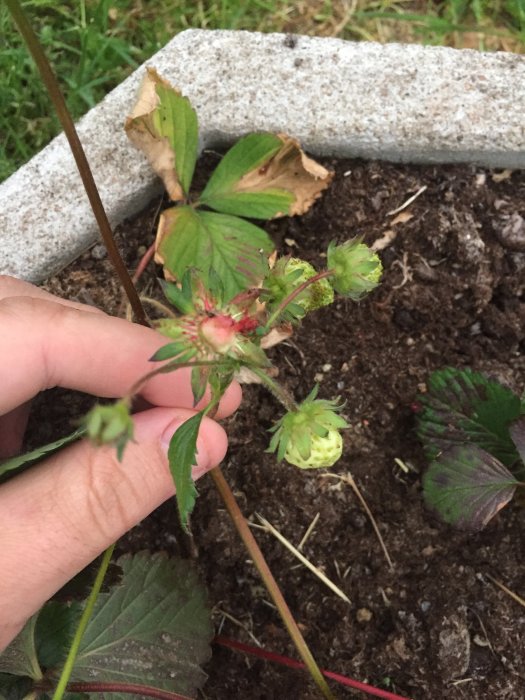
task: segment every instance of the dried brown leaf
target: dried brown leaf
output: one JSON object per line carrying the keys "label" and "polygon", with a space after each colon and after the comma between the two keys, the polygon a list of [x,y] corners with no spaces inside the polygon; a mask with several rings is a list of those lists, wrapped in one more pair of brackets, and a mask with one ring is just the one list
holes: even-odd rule
{"label": "dried brown leaf", "polygon": [[397,236],[397,231],[391,229],[387,229],[380,238],[375,240],[373,244],[369,248],[374,252],[381,251],[391,245]]}
{"label": "dried brown leaf", "polygon": [[133,144],[146,155],[152,167],[161,178],[172,201],[180,201],[184,199],[184,194],[175,169],[175,154],[170,145],[168,138],[159,135],[153,121],[153,114],[160,101],[156,91],[156,85],[161,84],[167,87],[171,87],[169,83],[159,76],[155,69],[149,67],[140,88],[138,98],[130,116],[126,120],[125,127],[126,133]]}
{"label": "dried brown leaf", "polygon": [[504,181],[508,179],[512,176],[513,172],[513,170],[509,169],[504,169],[504,170],[498,173],[493,173],[491,177],[493,181],[493,182],[498,183]]}
{"label": "dried brown leaf", "polygon": [[234,187],[233,192],[258,192],[273,188],[286,190],[294,194],[295,200],[288,212],[284,212],[280,215],[299,215],[304,214],[321,194],[331,183],[334,173],[307,156],[302,150],[298,141],[284,134],[277,134],[283,144],[281,148],[264,167],[255,169],[245,174]]}

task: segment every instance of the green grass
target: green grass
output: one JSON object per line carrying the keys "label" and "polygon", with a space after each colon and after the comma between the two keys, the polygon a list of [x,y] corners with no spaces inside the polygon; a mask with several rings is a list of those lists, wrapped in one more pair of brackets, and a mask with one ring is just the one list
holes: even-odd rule
{"label": "green grass", "polygon": [[[23,5],[60,79],[72,114],[78,118],[179,31],[193,27],[213,29],[241,29],[265,31],[283,31],[325,36],[382,41],[400,41],[494,50],[523,51],[525,44],[525,0],[461,0],[396,2],[392,0],[365,1],[329,0],[104,0],[26,0]],[[47,143],[58,132],[58,125],[34,67],[4,5],[0,4],[0,181],[6,177]]]}

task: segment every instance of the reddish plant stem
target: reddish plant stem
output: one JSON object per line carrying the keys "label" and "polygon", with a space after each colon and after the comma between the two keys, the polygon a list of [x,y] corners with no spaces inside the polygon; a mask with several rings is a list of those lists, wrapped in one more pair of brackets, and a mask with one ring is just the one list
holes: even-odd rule
{"label": "reddish plant stem", "polygon": [[[221,636],[217,636],[213,641],[215,644],[240,651],[268,661],[273,662],[295,669],[304,669],[305,665],[297,660],[272,652],[258,648]],[[361,691],[370,695],[388,700],[410,700],[410,699],[347,677],[343,675],[329,671],[321,669],[324,676],[333,680],[341,684]]]}
{"label": "reddish plant stem", "polygon": [[[112,682],[70,682],[67,687],[67,692],[90,693],[116,693],[140,695],[157,699],[158,700],[191,700],[191,698],[172,692],[150,686],[139,684]],[[39,690],[48,691],[51,684],[47,682],[35,684],[34,689]]]}
{"label": "reddish plant stem", "polygon": [[133,283],[136,284],[147,267],[149,263],[153,257],[155,252],[155,243],[152,243],[142,257],[132,278]]}
{"label": "reddish plant stem", "polygon": [[325,270],[309,278],[302,283],[295,289],[284,299],[281,302],[275,311],[271,315],[266,324],[268,328],[274,323],[285,308],[300,294],[309,286],[320,280],[330,277],[334,274],[334,270]]}

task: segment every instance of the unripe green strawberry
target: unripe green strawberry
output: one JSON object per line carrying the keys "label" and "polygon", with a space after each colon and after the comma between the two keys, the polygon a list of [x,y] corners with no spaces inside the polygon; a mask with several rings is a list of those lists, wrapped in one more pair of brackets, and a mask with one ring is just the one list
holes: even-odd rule
{"label": "unripe green strawberry", "polygon": [[[334,291],[331,285],[327,279],[320,279],[308,286],[294,301],[302,306],[306,312],[312,311],[333,303],[334,299]],[[317,272],[313,266],[308,262],[298,258],[290,258],[287,262],[285,269],[286,275],[299,270],[301,275],[295,279],[294,288],[296,288],[307,280],[315,276]]]}
{"label": "unripe green strawberry", "polygon": [[346,421],[338,414],[342,407],[335,401],[317,399],[317,386],[306,399],[294,409],[287,412],[270,430],[274,433],[268,451],[277,451],[278,460],[284,459],[290,463],[301,468],[319,468],[332,466],[340,457],[342,453],[342,440],[339,430],[348,427]]}
{"label": "unripe green strawberry", "polygon": [[336,292],[342,295],[347,296],[354,300],[358,300],[378,285],[382,272],[382,264],[377,254],[372,251],[358,239],[354,239],[339,245],[330,242],[327,253],[327,264],[329,269],[334,271],[330,280]]}
{"label": "unripe green strawberry", "polygon": [[294,445],[289,443],[284,455],[284,459],[291,464],[303,469],[330,467],[342,456],[343,442],[341,434],[336,430],[329,430],[324,438],[314,434],[310,437],[310,456],[306,459],[302,457],[298,450]]}
{"label": "unripe green strawberry", "polygon": [[[314,267],[308,262],[298,258],[290,258],[284,257],[278,259],[276,263],[262,284],[268,293],[262,295],[262,300],[266,301],[270,312],[276,308],[302,284],[318,274]],[[291,303],[284,308],[282,316],[283,320],[293,320],[301,318],[309,312],[330,304],[334,301],[334,291],[327,279],[320,279],[309,285],[293,299]]]}

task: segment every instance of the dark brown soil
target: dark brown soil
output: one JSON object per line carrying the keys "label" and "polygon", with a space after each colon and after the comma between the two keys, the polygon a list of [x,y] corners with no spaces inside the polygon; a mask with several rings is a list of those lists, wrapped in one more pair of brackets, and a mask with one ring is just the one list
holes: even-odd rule
{"label": "dark brown soil", "polygon": [[[481,533],[473,536],[455,532],[429,517],[421,501],[420,475],[426,463],[414,432],[413,404],[432,370],[448,365],[483,370],[522,393],[525,385],[525,222],[525,174],[492,172],[469,166],[407,166],[355,161],[326,162],[338,171],[332,188],[305,217],[273,221],[266,226],[282,252],[296,254],[320,266],[327,242],[362,235],[369,245],[393,230],[395,239],[380,253],[385,267],[384,283],[361,304],[339,301],[328,310],[310,316],[291,340],[271,351],[282,380],[299,400],[319,381],[321,397],[342,396],[350,429],[345,432],[345,454],[331,474],[352,474],[376,519],[395,567],[390,570],[368,519],[348,484],[320,473],[306,474],[267,455],[268,430],[280,408],[259,386],[246,386],[243,408],[229,422],[230,450],[223,469],[245,514],[252,521],[259,512],[296,545],[316,516],[320,516],[303,553],[350,597],[350,606],[334,595],[269,534],[255,532],[283,592],[321,666],[417,700],[463,699],[520,700],[525,696],[525,610],[487,578],[491,575],[523,597],[524,513],[511,504]],[[223,635],[295,657],[280,620],[231,524],[210,479],[203,479],[192,523],[199,554],[197,565],[206,581],[218,628]],[[319,697],[304,674],[215,647],[202,698],[308,699]],[[108,280],[109,264],[97,247],[46,286],[55,293],[95,303],[117,314],[120,304],[116,283]],[[166,504],[122,541],[123,550],[162,549],[177,553],[174,504]],[[157,201],[146,213],[119,228],[119,241],[131,269],[153,238]],[[400,215],[390,213],[423,187],[427,188]],[[352,691],[337,688],[340,697],[356,697]],[[57,418],[66,412],[55,397]]]}

